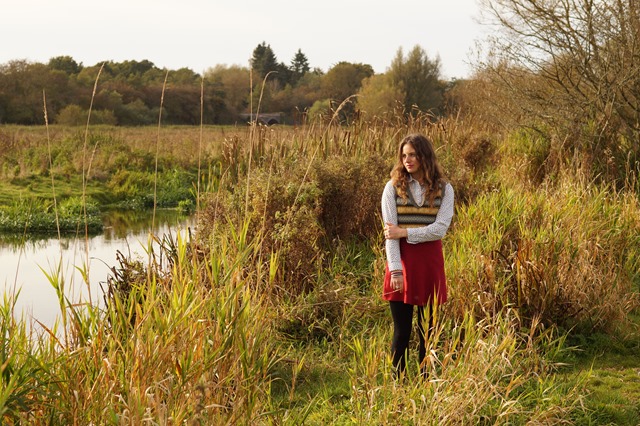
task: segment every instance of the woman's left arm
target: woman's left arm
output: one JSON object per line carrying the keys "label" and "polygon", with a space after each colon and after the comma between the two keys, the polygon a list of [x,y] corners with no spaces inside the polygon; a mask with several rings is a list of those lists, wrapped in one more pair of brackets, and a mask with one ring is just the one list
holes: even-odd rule
{"label": "woman's left arm", "polygon": [[407,242],[413,244],[443,239],[451,223],[454,211],[454,191],[452,186],[447,182],[444,195],[434,223],[423,227],[411,228],[406,229],[407,233]]}

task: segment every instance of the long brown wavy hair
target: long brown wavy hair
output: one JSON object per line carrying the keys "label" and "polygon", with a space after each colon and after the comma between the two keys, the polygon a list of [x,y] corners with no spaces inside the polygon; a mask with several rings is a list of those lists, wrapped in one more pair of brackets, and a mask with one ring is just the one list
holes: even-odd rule
{"label": "long brown wavy hair", "polygon": [[425,198],[429,200],[429,205],[433,206],[433,202],[441,186],[446,180],[437,159],[431,140],[422,134],[409,134],[401,142],[398,149],[397,161],[390,174],[393,184],[396,188],[397,194],[404,199],[407,199],[407,186],[410,176],[405,168],[402,159],[404,145],[410,144],[416,152],[421,169],[424,174]]}

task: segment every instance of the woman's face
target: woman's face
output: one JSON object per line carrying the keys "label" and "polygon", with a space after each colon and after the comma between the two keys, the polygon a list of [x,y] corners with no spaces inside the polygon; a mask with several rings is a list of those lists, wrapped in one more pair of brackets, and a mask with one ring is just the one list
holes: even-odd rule
{"label": "woman's face", "polygon": [[417,156],[417,154],[414,148],[410,143],[406,143],[402,149],[402,161],[404,166],[408,173],[412,175],[415,178],[420,175],[418,174],[421,170],[421,164]]}

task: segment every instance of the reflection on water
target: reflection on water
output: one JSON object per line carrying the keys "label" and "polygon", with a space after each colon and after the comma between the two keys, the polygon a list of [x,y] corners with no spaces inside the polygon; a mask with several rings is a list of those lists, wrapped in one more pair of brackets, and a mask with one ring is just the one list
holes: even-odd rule
{"label": "reflection on water", "polygon": [[[104,216],[104,233],[86,238],[82,236],[64,236],[59,240],[56,235],[20,235],[0,234],[0,287],[5,295],[19,294],[16,304],[15,317],[23,316],[28,321],[35,319],[50,327],[54,322],[60,311],[55,292],[45,273],[50,275],[58,272],[65,284],[65,292],[72,301],[79,303],[86,302],[96,304],[103,304],[100,284],[105,282],[110,272],[110,268],[116,265],[116,251],[146,260],[146,248],[148,244],[153,212],[113,211]],[[155,217],[154,235],[161,236],[168,233],[175,234],[193,226],[193,220],[180,214],[173,210],[157,210]],[[89,283],[84,283],[80,270],[84,269],[88,271]]]}
{"label": "reflection on water", "polygon": [[[152,212],[144,211],[111,211],[103,218],[104,228],[103,232],[106,240],[119,240],[131,235],[144,234],[148,233],[153,216]],[[185,221],[185,217],[173,210],[163,209],[165,210],[157,210],[155,216],[155,223],[165,227],[168,224],[177,224]]]}

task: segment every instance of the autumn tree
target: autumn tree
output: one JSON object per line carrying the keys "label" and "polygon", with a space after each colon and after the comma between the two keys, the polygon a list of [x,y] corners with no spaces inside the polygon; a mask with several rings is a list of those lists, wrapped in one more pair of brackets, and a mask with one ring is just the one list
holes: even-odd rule
{"label": "autumn tree", "polygon": [[[598,1],[566,0],[551,2],[544,0],[495,0],[483,2],[483,11],[493,18],[500,31],[493,37],[484,62],[480,64],[479,72],[496,87],[511,94],[516,113],[511,116],[519,125],[525,125],[562,142],[564,147],[572,146],[585,152],[590,152],[595,162],[607,162],[606,169],[616,162],[620,171],[625,157],[639,155],[640,123],[640,2],[629,0]],[[550,136],[550,128],[556,134]]]}
{"label": "autumn tree", "polygon": [[355,63],[351,63],[343,61],[338,63],[328,70],[323,79],[323,87],[325,97],[329,98],[339,103],[351,96],[356,94],[362,85],[362,81],[366,78],[374,74],[373,68],[369,64]]}
{"label": "autumn tree", "polygon": [[362,85],[363,80],[374,74],[373,68],[368,64],[344,62],[338,63],[328,70],[322,80],[323,97],[330,100],[333,109],[338,109],[342,104],[341,113],[341,120],[349,119],[351,115],[355,112],[356,96]]}
{"label": "autumn tree", "polygon": [[222,107],[217,115],[221,123],[233,123],[237,120],[240,113],[247,112],[249,107],[249,97],[251,90],[250,81],[250,72],[248,68],[235,65],[230,66],[224,65],[218,65],[205,71],[205,81],[209,84],[214,86],[220,91],[223,103]]}
{"label": "autumn tree", "polygon": [[386,73],[374,75],[363,80],[357,101],[358,107],[362,112],[371,117],[376,116],[382,116],[392,114],[399,110],[404,110],[404,102],[405,96],[401,89],[394,85],[390,75]]}
{"label": "autumn tree", "polygon": [[35,124],[44,124],[43,97],[43,91],[46,90],[51,116],[55,115],[62,106],[62,100],[69,96],[68,77],[63,71],[52,69],[41,63],[33,63],[22,60],[16,60],[0,66],[0,123]]}

